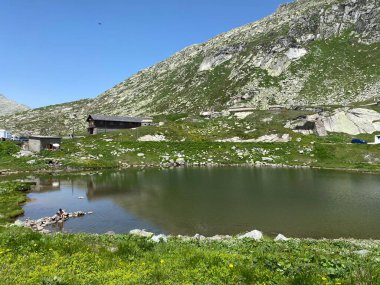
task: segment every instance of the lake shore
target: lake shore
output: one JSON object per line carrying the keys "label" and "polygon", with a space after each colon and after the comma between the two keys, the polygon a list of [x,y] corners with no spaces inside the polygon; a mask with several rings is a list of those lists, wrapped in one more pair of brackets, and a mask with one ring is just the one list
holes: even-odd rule
{"label": "lake shore", "polygon": [[[126,284],[174,284],[181,282],[209,284],[339,284],[375,284],[379,281],[380,271],[378,264],[380,257],[379,241],[367,240],[339,239],[330,240],[292,239],[285,241],[278,241],[265,237],[261,239],[231,237],[226,239],[221,237],[208,239],[198,236],[189,239],[176,237],[154,241],[149,237],[133,234],[45,234],[34,232],[29,229],[0,226],[0,283],[5,284],[90,284],[108,284],[115,282]],[[12,217],[20,214],[20,203],[26,202],[26,193],[31,186],[27,184],[7,182],[1,184],[0,198],[2,203],[0,209],[2,224],[9,222]],[[4,206],[6,201],[14,206],[13,210]],[[299,283],[296,279],[307,283]]]}

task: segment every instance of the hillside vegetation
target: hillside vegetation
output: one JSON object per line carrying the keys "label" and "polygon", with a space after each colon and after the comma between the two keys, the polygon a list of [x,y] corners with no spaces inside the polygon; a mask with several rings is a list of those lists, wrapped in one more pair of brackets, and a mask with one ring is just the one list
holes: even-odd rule
{"label": "hillside vegetation", "polygon": [[188,47],[164,61],[137,73],[94,99],[74,102],[42,108],[0,119],[0,127],[5,126],[14,131],[48,134],[60,132],[67,134],[74,130],[85,131],[85,117],[93,112],[109,115],[157,115],[183,113],[194,115],[206,110],[226,110],[232,107],[242,107],[247,106],[265,111],[275,104],[290,109],[297,106],[324,105],[346,106],[369,100],[379,99],[380,83],[380,9],[377,0],[327,0],[309,1],[301,0],[280,7],[276,13],[261,20],[222,34],[205,43]]}

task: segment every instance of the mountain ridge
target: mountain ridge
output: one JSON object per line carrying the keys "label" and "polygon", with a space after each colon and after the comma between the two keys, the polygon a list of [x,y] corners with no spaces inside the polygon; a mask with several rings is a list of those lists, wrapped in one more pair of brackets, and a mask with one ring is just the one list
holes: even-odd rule
{"label": "mountain ridge", "polygon": [[[347,105],[376,98],[380,90],[380,0],[321,0],[313,1],[300,0],[281,5],[275,13],[260,20],[218,35],[206,42],[188,46],[167,59],[140,71],[91,100],[84,100],[38,109],[17,117],[19,121],[37,121],[35,128],[43,129],[43,125],[65,115],[65,118],[58,119],[61,127],[69,128],[72,123],[68,118],[74,113],[83,120],[88,113],[101,113],[111,115],[153,115],[179,113],[189,113],[196,114],[205,110],[226,110],[232,107],[249,107],[264,110],[269,109],[272,105],[293,108],[298,106],[323,105]],[[76,128],[85,129],[84,123],[78,124]],[[15,128],[22,129],[24,124],[20,123]]]}
{"label": "mountain ridge", "polygon": [[0,95],[0,116],[12,115],[13,114],[29,110],[31,109],[28,106],[21,104],[9,99],[5,96],[1,94]]}

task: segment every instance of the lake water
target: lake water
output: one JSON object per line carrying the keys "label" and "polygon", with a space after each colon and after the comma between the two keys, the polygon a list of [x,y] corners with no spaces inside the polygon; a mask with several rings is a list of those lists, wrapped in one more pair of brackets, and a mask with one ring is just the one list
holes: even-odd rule
{"label": "lake water", "polygon": [[153,169],[140,170],[132,169],[119,172],[105,172],[101,174],[68,176],[64,178],[38,178],[37,191],[29,194],[31,201],[24,206],[25,214],[24,218],[37,218],[54,215],[58,208],[63,208],[67,211],[93,211],[95,214],[65,221],[64,232],[80,232],[103,233],[110,231],[125,233],[136,228],[149,230],[158,233],[192,235],[198,233],[208,236],[219,234],[235,234],[257,229],[268,235],[283,234],[290,237],[335,238],[344,237],[380,239],[380,175],[365,174],[345,172],[301,169],[241,168],[180,168],[167,170]]}

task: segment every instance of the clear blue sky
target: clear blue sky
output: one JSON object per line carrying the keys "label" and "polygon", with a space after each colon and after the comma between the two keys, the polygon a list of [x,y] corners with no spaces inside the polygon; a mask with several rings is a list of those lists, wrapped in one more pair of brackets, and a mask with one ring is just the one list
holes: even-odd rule
{"label": "clear blue sky", "polygon": [[142,69],[157,63],[189,45],[206,41],[214,36],[259,19],[274,12],[280,4],[289,1],[279,0],[161,0],[42,0],[0,0],[0,92],[9,98],[32,107],[38,107],[86,98],[93,98]]}

